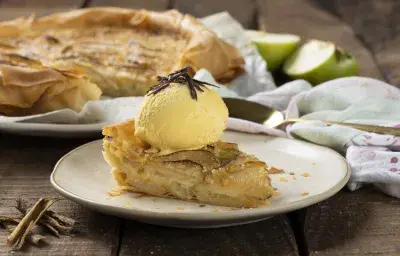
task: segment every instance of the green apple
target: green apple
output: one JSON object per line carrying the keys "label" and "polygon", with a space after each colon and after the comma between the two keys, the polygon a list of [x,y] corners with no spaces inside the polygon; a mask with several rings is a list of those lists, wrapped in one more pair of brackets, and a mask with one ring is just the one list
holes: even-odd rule
{"label": "green apple", "polygon": [[269,71],[274,71],[278,69],[282,64],[287,57],[295,50],[300,41],[300,37],[290,34],[283,34],[267,33],[262,31],[248,30],[246,34],[250,40],[257,48],[259,52],[263,59],[267,62],[267,66]]}
{"label": "green apple", "polygon": [[293,79],[303,79],[308,81],[314,85],[317,85],[323,82],[337,78],[356,75],[358,72],[358,66],[355,59],[333,43],[316,40],[310,40],[293,53],[285,62],[283,68],[284,73]]}

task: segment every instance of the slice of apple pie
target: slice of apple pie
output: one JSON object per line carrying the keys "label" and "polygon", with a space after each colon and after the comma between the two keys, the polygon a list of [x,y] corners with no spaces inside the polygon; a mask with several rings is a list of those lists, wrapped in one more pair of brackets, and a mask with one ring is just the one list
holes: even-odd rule
{"label": "slice of apple pie", "polygon": [[236,144],[219,141],[205,146],[196,150],[183,150],[164,155],[135,135],[135,123],[133,119],[122,123],[106,127],[103,131],[104,139],[104,156],[106,160],[112,167],[113,176],[120,186],[130,191],[146,193],[150,195],[188,200],[217,205],[236,207],[257,207],[265,204],[267,199],[271,197],[274,191],[271,185],[266,169],[267,165],[251,155],[241,152]]}

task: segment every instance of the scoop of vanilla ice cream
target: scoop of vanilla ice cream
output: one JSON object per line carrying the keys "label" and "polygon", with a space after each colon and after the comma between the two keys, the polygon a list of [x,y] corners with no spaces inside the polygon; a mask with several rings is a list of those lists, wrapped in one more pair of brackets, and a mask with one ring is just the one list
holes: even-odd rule
{"label": "scoop of vanilla ice cream", "polygon": [[135,121],[135,135],[152,146],[161,150],[161,154],[165,154],[183,150],[192,150],[201,148],[208,144],[218,141],[223,133],[228,116],[228,109],[219,94],[213,90],[206,87],[202,87],[204,92],[197,91],[197,101],[191,97],[188,85],[172,83],[171,85],[156,94],[148,95],[145,96]]}

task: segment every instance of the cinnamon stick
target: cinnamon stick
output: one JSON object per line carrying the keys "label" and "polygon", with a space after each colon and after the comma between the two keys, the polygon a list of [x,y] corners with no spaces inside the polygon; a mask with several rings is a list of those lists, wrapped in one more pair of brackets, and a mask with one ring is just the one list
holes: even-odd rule
{"label": "cinnamon stick", "polygon": [[26,237],[34,227],[39,220],[45,212],[56,200],[52,200],[40,198],[19,223],[10,235],[7,240],[8,246],[12,247],[13,246],[18,249],[22,247]]}

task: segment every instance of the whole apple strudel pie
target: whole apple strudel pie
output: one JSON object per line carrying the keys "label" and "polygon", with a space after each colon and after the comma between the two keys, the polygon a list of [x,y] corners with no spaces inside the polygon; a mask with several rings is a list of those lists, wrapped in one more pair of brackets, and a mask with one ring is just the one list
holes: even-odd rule
{"label": "whole apple strudel pie", "polygon": [[243,71],[244,59],[236,48],[222,40],[193,16],[179,13],[175,10],[160,12],[109,7],[89,8],[58,13],[36,19],[32,18],[0,22],[0,65],[2,57],[11,55],[16,56],[20,59],[32,62],[40,62],[43,67],[69,71],[79,71],[90,77],[91,81],[100,87],[104,95],[116,97],[125,96],[144,96],[149,88],[157,82],[157,75],[166,75],[190,63],[194,72],[205,67],[218,81],[230,81]]}
{"label": "whole apple strudel pie", "polygon": [[255,207],[265,205],[267,199],[273,195],[274,190],[271,186],[267,171],[267,165],[253,156],[240,151],[237,144],[220,141],[228,116],[228,110],[220,96],[205,83],[191,78],[185,68],[166,77],[160,77],[160,84],[152,88],[144,98],[141,108],[135,118],[124,122],[103,128],[104,157],[112,168],[112,173],[115,179],[122,188],[133,191],[161,197],[168,197],[217,205],[236,207]]}

